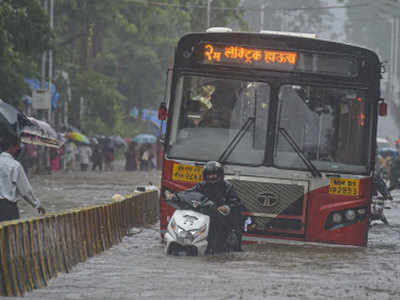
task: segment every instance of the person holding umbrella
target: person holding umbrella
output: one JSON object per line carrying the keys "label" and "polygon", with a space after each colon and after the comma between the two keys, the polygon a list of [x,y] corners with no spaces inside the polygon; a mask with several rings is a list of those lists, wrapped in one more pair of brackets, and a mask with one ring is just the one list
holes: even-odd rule
{"label": "person holding umbrella", "polygon": [[136,142],[134,142],[132,141],[129,145],[127,150],[125,154],[126,160],[125,166],[125,170],[130,171],[138,170],[137,169],[137,159],[136,146],[137,146]]}
{"label": "person holding umbrella", "polygon": [[0,221],[14,220],[19,218],[19,212],[17,204],[17,196],[20,196],[31,205],[38,210],[39,214],[45,214],[45,210],[41,205],[39,200],[33,195],[33,191],[22,165],[15,159],[20,151],[20,141],[17,135],[8,133],[0,138],[0,144],[3,151],[0,155]]}

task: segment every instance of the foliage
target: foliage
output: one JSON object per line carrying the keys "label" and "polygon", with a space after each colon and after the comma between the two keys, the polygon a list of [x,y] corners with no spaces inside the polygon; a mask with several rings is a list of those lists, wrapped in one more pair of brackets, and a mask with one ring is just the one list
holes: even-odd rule
{"label": "foliage", "polygon": [[[186,32],[204,30],[206,21],[206,9],[202,0],[166,0],[156,2],[167,5],[155,5],[127,0],[57,0],[56,14],[57,52],[56,63],[58,68],[68,72],[72,81],[73,97],[70,110],[70,122],[91,131],[116,132],[126,136],[132,136],[128,133],[138,128],[144,131],[146,126],[137,122],[125,122],[129,117],[128,112],[134,107],[156,109],[164,94],[164,84],[166,71],[173,60],[174,48],[179,38]],[[215,25],[222,26],[240,17],[236,11],[215,10],[212,15]],[[233,7],[238,6],[239,0],[220,0],[217,7]],[[82,96],[84,100],[83,121],[80,117]],[[203,6],[203,8],[192,9],[187,6]]]}
{"label": "foliage", "polygon": [[124,96],[120,94],[116,88],[116,84],[115,80],[99,72],[96,72],[92,70],[88,70],[79,73],[75,76],[72,86],[74,87],[73,91],[73,99],[81,104],[81,98],[83,99],[84,111],[90,118],[95,120],[99,118],[107,125],[111,128],[115,125],[116,119],[119,114],[121,114],[121,108],[125,100]]}
{"label": "foliage", "polygon": [[[43,51],[53,46],[55,80],[60,96],[57,120],[61,120],[61,109],[69,98],[68,92],[71,88],[71,102],[68,102],[69,120],[72,126],[80,127],[88,132],[111,133],[115,132],[130,136],[138,130],[147,130],[143,122],[130,121],[129,112],[134,107],[156,109],[163,96],[167,69],[173,61],[174,49],[179,38],[187,32],[196,31],[204,31],[207,21],[207,2],[203,0],[167,0],[149,1],[117,0],[55,0],[54,25],[54,35],[50,32],[48,15],[44,12],[42,0],[0,0],[0,97],[16,103],[27,91],[23,79],[27,77],[40,78],[40,64]],[[213,0],[210,17],[212,26],[225,26],[232,23],[244,25],[240,10],[231,9],[238,6],[240,0]],[[69,83],[64,79],[68,73]]]}
{"label": "foliage", "polygon": [[36,73],[42,52],[50,47],[51,34],[50,30],[48,17],[41,7],[41,1],[37,0],[4,0],[0,2],[0,98],[13,104],[18,106],[21,98],[27,91],[27,87],[24,82],[24,77],[31,77]]}

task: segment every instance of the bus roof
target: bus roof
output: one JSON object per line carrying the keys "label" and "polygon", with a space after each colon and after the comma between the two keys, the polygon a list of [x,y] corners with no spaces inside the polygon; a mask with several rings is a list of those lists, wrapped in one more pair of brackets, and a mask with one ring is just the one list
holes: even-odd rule
{"label": "bus roof", "polygon": [[308,33],[288,32],[279,31],[261,30],[260,33],[263,34],[271,34],[280,35],[291,36],[295,36],[309,38],[317,38],[317,36],[316,34]]}
{"label": "bus roof", "polygon": [[375,57],[377,63],[380,61],[375,51],[361,46],[348,43],[334,41],[318,38],[312,34],[283,32],[275,31],[264,31],[261,33],[250,32],[226,31],[212,31],[210,32],[205,32],[189,33],[181,37],[181,38],[177,45],[184,43],[190,43],[190,40],[195,43],[199,41],[204,41],[208,39],[221,42],[222,43],[232,43],[232,41],[248,44],[257,43],[267,40],[271,40],[275,44],[279,44],[279,42],[285,42],[286,47],[294,49],[303,49],[321,51],[354,54],[359,55],[361,53],[367,54],[371,57]]}

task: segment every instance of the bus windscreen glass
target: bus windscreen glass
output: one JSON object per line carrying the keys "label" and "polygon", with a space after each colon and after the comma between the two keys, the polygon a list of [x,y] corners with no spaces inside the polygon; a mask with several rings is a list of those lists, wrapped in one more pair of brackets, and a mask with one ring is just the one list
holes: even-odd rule
{"label": "bus windscreen glass", "polygon": [[[362,173],[367,170],[368,158],[368,151],[364,151],[369,147],[368,141],[369,125],[368,108],[365,91],[352,89],[317,87],[305,85],[282,85],[279,91],[279,128],[284,128],[295,141],[304,155],[321,171],[357,172]],[[295,152],[283,135],[278,132],[274,158],[275,164],[280,167],[306,169],[304,163]]]}
{"label": "bus windscreen glass", "polygon": [[358,65],[355,58],[347,55],[336,55],[306,52],[285,51],[270,49],[266,49],[247,47],[235,45],[230,45],[206,43],[202,45],[201,64],[214,65],[237,66],[239,67],[283,71],[288,71],[312,73],[350,77],[354,77],[358,75]]}
{"label": "bus windscreen glass", "polygon": [[240,131],[245,129],[243,125],[252,120],[249,127],[244,131],[244,135],[233,149],[232,153],[226,158],[228,163],[251,165],[260,165],[264,161],[267,132],[268,114],[270,95],[270,87],[268,83],[200,76],[182,76],[178,83],[176,93],[177,97],[174,106],[173,114],[180,117],[173,120],[171,131],[169,156],[184,159],[193,159],[197,161],[217,160]]}

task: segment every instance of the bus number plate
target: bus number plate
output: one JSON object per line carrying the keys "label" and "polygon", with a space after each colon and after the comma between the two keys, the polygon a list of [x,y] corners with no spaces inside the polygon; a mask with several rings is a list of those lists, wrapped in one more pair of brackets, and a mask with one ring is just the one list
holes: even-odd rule
{"label": "bus number plate", "polygon": [[193,182],[197,183],[202,181],[202,176],[203,168],[199,166],[195,166],[189,165],[179,164],[175,163],[173,166],[173,174],[172,179],[175,181]]}
{"label": "bus number plate", "polygon": [[359,186],[360,180],[358,179],[351,179],[335,178],[331,178],[330,180],[329,193],[332,194],[339,195],[354,196],[358,196],[359,194]]}

